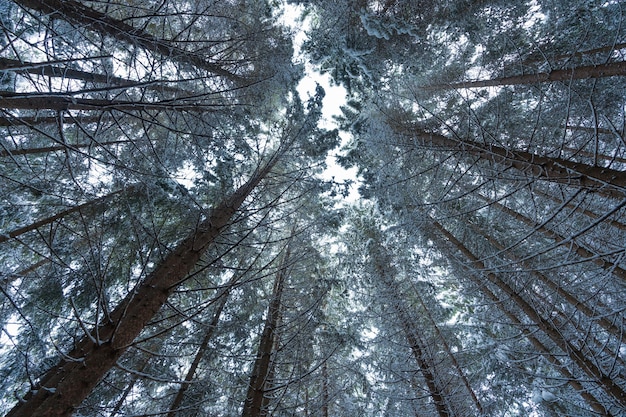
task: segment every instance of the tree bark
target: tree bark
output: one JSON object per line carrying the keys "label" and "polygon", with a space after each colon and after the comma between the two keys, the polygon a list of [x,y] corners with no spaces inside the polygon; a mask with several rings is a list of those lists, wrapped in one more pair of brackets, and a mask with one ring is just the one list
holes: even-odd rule
{"label": "tree bark", "polygon": [[[46,124],[59,124],[59,116],[34,116],[36,117],[28,116],[14,116],[12,117],[0,117],[0,126],[5,127],[13,127],[22,126],[31,127],[35,125]],[[97,123],[102,120],[102,115],[92,115],[94,114],[87,115],[83,114],[79,116],[73,116],[63,120],[63,124],[84,124]]]}
{"label": "tree bark", "polygon": [[[595,48],[593,49],[581,51],[565,54],[557,55],[549,59],[556,61],[566,59],[570,59],[576,57],[582,57],[586,55],[590,55],[605,52],[610,52],[620,50],[626,48],[626,43],[618,43],[618,44]],[[523,64],[527,64],[541,62],[545,62],[546,60],[545,54],[538,58],[529,58],[523,61]]]}
{"label": "tree bark", "polygon": [[463,382],[463,384],[467,390],[480,416],[483,415],[484,411],[482,406],[474,390],[471,386],[465,374],[455,356],[452,352],[448,343],[432,316],[428,308],[420,295],[416,291],[415,295],[423,309],[431,325],[434,329],[457,373]]}
{"label": "tree bark", "polygon": [[440,134],[425,132],[418,127],[395,123],[391,120],[391,126],[399,133],[410,137],[421,146],[434,146],[438,148],[447,148],[478,157],[483,160],[496,163],[505,167],[512,167],[534,178],[561,184],[588,189],[600,195],[618,199],[626,199],[626,172],[579,163],[559,158],[543,156],[520,150],[511,150],[494,145],[485,145],[470,141],[449,138]]}
{"label": "tree bark", "polygon": [[78,342],[73,350],[64,356],[60,363],[48,371],[41,379],[37,387],[32,389],[23,400],[10,411],[7,417],[56,416],[69,416],[73,411],[86,397],[132,343],[146,325],[157,313],[177,286],[193,269],[203,254],[225,228],[244,201],[273,167],[286,148],[276,154],[244,184],[231,195],[214,208],[209,217],[203,222],[185,239],[176,246],[164,259],[110,314],[110,322],[104,324]]}
{"label": "tree bark", "polygon": [[276,332],[281,310],[281,301],[284,285],[287,275],[287,268],[291,251],[290,244],[288,244],[280,266],[275,278],[274,283],[271,301],[268,307],[265,323],[260,339],[256,358],[251,375],[245,400],[242,413],[242,417],[259,417],[266,414],[263,409],[265,391],[271,370],[272,356],[274,349]]}
{"label": "tree bark", "polygon": [[[590,210],[580,207],[580,205],[569,202],[565,206],[577,212],[581,213],[590,218],[596,220],[602,217],[602,216]],[[563,200],[555,196],[541,190],[536,187],[532,191],[533,193],[549,199],[559,204],[563,204],[565,202]],[[605,219],[603,222],[621,230],[626,230],[626,224],[610,219]]]}
{"label": "tree bark", "polygon": [[209,61],[195,53],[180,48],[173,42],[158,38],[138,28],[132,26],[122,21],[113,18],[73,0],[14,0],[20,5],[37,11],[50,17],[63,19],[80,26],[86,26],[99,33],[130,44],[139,46],[147,51],[159,54],[174,61],[195,66],[239,84],[246,83],[246,79],[216,64]]}
{"label": "tree bark", "polygon": [[52,63],[44,63],[28,62],[0,57],[0,69],[4,71],[9,71],[22,74],[29,74],[78,80],[87,82],[111,85],[128,86],[136,84],[138,82],[110,75],[95,73],[57,66]]}
{"label": "tree bark", "polygon": [[484,276],[507,295],[534,324],[545,334],[582,370],[588,375],[590,379],[624,407],[626,407],[626,392],[614,382],[612,378],[601,369],[578,348],[565,338],[553,325],[550,321],[545,319],[525,300],[496,274],[489,271],[485,264],[439,223],[431,219],[433,225],[449,242],[471,262],[475,270],[482,271]]}
{"label": "tree bark", "polygon": [[186,101],[183,99],[172,99],[150,102],[98,99],[79,98],[66,94],[60,94],[48,93],[44,94],[34,93],[4,93],[0,92],[0,108],[5,109],[38,110],[52,110],[56,111],[79,110],[87,111],[92,110],[102,111],[109,110],[129,111],[146,110],[174,110],[179,111],[202,112],[214,110],[219,106],[215,105]]}
{"label": "tree bark", "polygon": [[563,286],[554,281],[538,271],[534,270],[533,266],[527,262],[518,258],[509,252],[505,252],[505,246],[503,245],[492,236],[485,232],[485,229],[480,228],[470,222],[470,226],[472,231],[486,239],[494,248],[503,253],[506,253],[506,257],[526,270],[539,281],[543,283],[562,298],[579,311],[586,315],[590,319],[595,322],[610,334],[621,341],[626,334],[626,330],[619,327],[606,318],[607,314],[602,312],[596,312],[585,303],[566,290]]}
{"label": "tree bark", "polygon": [[596,65],[582,66],[568,69],[554,70],[550,72],[495,78],[495,79],[458,82],[446,84],[440,84],[422,87],[423,90],[430,91],[470,88],[476,88],[498,86],[523,85],[529,85],[548,82],[565,81],[616,76],[626,76],[626,61],[621,61]]}
{"label": "tree bark", "polygon": [[398,292],[393,277],[397,274],[391,262],[390,256],[385,249],[380,244],[377,230],[366,234],[370,237],[374,236],[373,241],[369,246],[369,254],[371,258],[377,275],[384,285],[384,291],[388,293],[390,303],[408,342],[412,353],[424,378],[431,397],[433,401],[439,417],[450,417],[454,415],[449,409],[445,398],[441,390],[437,385],[437,381],[431,366],[426,359],[417,332],[413,327],[410,316],[402,304],[403,298]]}
{"label": "tree bark", "polygon": [[329,382],[328,378],[329,378],[328,372],[327,361],[324,361],[322,365],[322,404],[321,411],[322,417],[329,417],[330,402],[329,389]]}
{"label": "tree bark", "polygon": [[115,145],[131,142],[128,140],[117,140],[119,141],[98,142],[94,142],[82,144],[70,144],[36,148],[32,148],[10,149],[0,150],[0,157],[4,157],[22,155],[28,155],[49,153],[53,152],[93,147],[100,146]]}
{"label": "tree bark", "polygon": [[538,224],[531,219],[507,207],[500,203],[492,201],[488,198],[479,194],[475,194],[481,199],[489,203],[493,207],[510,216],[534,230],[541,232],[545,236],[553,240],[559,245],[570,247],[574,252],[582,258],[591,260],[592,262],[626,282],[626,270],[617,265],[617,264],[602,258],[599,254],[595,253],[588,249],[577,244],[573,239],[567,238],[548,228],[547,226]]}
{"label": "tree bark", "polygon": [[219,321],[223,310],[227,302],[232,286],[229,285],[220,295],[220,300],[217,306],[212,319],[208,327],[192,363],[186,374],[184,381],[181,385],[170,407],[167,417],[175,417],[179,408],[183,401],[185,393],[191,384],[197,369],[208,348],[208,345],[211,339]]}
{"label": "tree bark", "polygon": [[511,321],[513,325],[517,326],[539,353],[550,362],[567,381],[569,385],[579,393],[583,399],[590,407],[593,410],[601,416],[612,417],[611,413],[607,411],[600,401],[585,388],[581,383],[561,362],[541,341],[535,337],[533,332],[524,325],[521,320],[506,308],[506,302],[498,298],[481,280],[470,272],[469,277],[480,289],[482,293],[498,307]]}
{"label": "tree bark", "polygon": [[0,243],[4,242],[46,225],[71,214],[90,207],[93,207],[109,200],[113,197],[121,193],[126,192],[129,190],[134,190],[134,187],[116,191],[96,199],[58,213],[52,216],[40,220],[23,227],[19,228],[7,233],[0,235]]}
{"label": "tree bark", "polygon": [[195,95],[192,92],[169,86],[167,84],[186,80],[165,80],[137,81],[114,76],[112,75],[96,73],[57,66],[52,63],[46,63],[26,62],[0,57],[0,70],[10,71],[21,74],[30,74],[42,76],[53,77],[83,81],[87,83],[102,84],[115,87],[139,87],[149,89],[153,91],[170,93],[182,97],[190,97]]}

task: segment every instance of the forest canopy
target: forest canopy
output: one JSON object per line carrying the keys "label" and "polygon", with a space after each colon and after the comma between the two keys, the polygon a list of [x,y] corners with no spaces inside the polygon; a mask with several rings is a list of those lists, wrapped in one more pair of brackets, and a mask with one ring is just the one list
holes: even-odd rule
{"label": "forest canopy", "polygon": [[[0,373],[0,413],[9,417],[58,416],[317,416],[434,416],[626,416],[626,8],[617,0],[442,1],[292,0],[0,0]],[[335,100],[319,84],[302,97],[298,85],[312,74],[327,76],[346,91],[346,99],[331,123],[323,118],[324,103]],[[328,169],[329,161],[357,174],[350,180],[336,179]],[[358,198],[347,198],[357,186]]]}

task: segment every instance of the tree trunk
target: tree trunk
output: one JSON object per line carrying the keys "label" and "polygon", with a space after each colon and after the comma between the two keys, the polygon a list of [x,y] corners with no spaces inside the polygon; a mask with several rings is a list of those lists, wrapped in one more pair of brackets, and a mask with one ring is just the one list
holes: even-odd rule
{"label": "tree trunk", "polygon": [[565,338],[553,325],[550,321],[545,319],[525,300],[496,274],[489,271],[485,264],[439,223],[431,219],[433,226],[472,263],[475,270],[484,271],[483,275],[493,284],[502,290],[539,329],[545,334],[582,370],[601,388],[610,396],[619,402],[622,406],[626,407],[626,392],[618,385],[612,379],[578,348]]}
{"label": "tree trunk", "polygon": [[533,332],[524,325],[521,320],[506,308],[506,301],[500,300],[484,283],[481,279],[470,273],[469,278],[479,287],[481,291],[489,299],[510,319],[513,324],[519,328],[524,335],[543,357],[547,359],[563,376],[571,387],[577,391],[588,405],[597,413],[602,416],[612,417],[612,414],[608,412],[599,400],[593,396],[545,345],[535,337]]}
{"label": "tree trunk", "polygon": [[259,417],[264,414],[263,407],[266,386],[271,369],[272,355],[274,351],[274,347],[277,327],[280,315],[281,305],[281,299],[285,280],[287,276],[287,268],[291,250],[288,244],[280,266],[275,278],[274,283],[271,301],[268,307],[264,328],[261,335],[257,352],[257,356],[253,367],[243,408],[242,417]]}
{"label": "tree trunk", "polygon": [[417,127],[390,121],[393,128],[399,133],[411,137],[421,146],[434,146],[440,148],[447,148],[478,157],[483,160],[514,168],[537,179],[588,189],[598,194],[617,199],[626,199],[626,172],[579,163],[563,159],[543,156],[520,150],[511,150],[493,145],[485,145],[470,141],[449,138],[439,134],[426,132]]}
{"label": "tree trunk", "polygon": [[568,152],[575,156],[580,155],[591,159],[598,160],[602,160],[611,162],[626,163],[626,159],[624,158],[606,155],[598,153],[595,153],[571,147],[563,147],[563,150]]}
{"label": "tree trunk", "polygon": [[57,77],[67,79],[73,79],[87,82],[111,85],[128,86],[137,84],[137,81],[129,80],[111,75],[104,74],[100,74],[63,67],[57,66],[50,62],[39,63],[29,62],[0,57],[0,69],[4,71],[9,71],[24,74],[30,74],[51,77]]}
{"label": "tree trunk", "polygon": [[[553,240],[559,245],[570,247],[574,252],[582,258],[591,260],[592,262],[626,282],[626,270],[620,267],[616,264],[603,258],[598,254],[576,243],[573,238],[567,238],[550,229],[544,225],[539,224],[527,217],[507,207],[500,203],[490,201],[490,199],[479,194],[475,194],[482,200],[488,202],[491,206],[496,208],[531,228],[540,232],[545,236]],[[626,204],[626,200],[622,204]]]}
{"label": "tree trunk", "polygon": [[529,85],[547,82],[566,81],[583,79],[600,78],[615,76],[626,76],[626,61],[621,61],[596,65],[582,66],[568,69],[554,70],[550,72],[503,77],[487,80],[468,81],[434,85],[422,87],[423,90],[429,91],[487,87],[498,86],[521,85]]}
{"label": "tree trunk", "polygon": [[87,111],[91,110],[102,111],[119,110],[117,111],[158,110],[169,110],[197,112],[217,111],[218,105],[186,101],[183,99],[172,99],[150,102],[136,102],[132,101],[99,99],[80,98],[67,94],[61,94],[49,93],[45,94],[35,93],[0,93],[0,108],[5,109],[40,110],[52,110],[57,111],[80,110]]}
{"label": "tree trunk", "polygon": [[365,234],[370,237],[374,236],[373,241],[369,246],[369,254],[372,260],[377,276],[384,285],[384,292],[387,292],[389,298],[392,302],[390,303],[408,342],[414,357],[425,380],[430,395],[433,401],[439,417],[450,417],[454,415],[449,409],[443,394],[437,385],[437,381],[432,368],[426,359],[416,329],[413,328],[412,321],[403,304],[403,297],[399,294],[394,281],[394,277],[397,273],[385,248],[380,245],[379,240],[378,231],[375,231]]}
{"label": "tree trunk", "polygon": [[506,250],[505,246],[503,245],[492,236],[485,232],[485,229],[481,228],[470,222],[470,226],[472,231],[486,239],[494,248],[501,252],[506,254],[506,257],[526,270],[539,281],[543,283],[562,298],[579,311],[595,322],[610,334],[621,341],[626,334],[626,329],[617,326],[608,319],[606,312],[599,312],[595,311],[584,302],[580,300],[570,293],[564,287],[533,268],[527,261],[518,258]]}
{"label": "tree trunk", "polygon": [[327,361],[325,360],[322,365],[322,404],[321,411],[322,417],[329,417],[330,400],[329,393],[329,382],[328,378],[329,378],[328,374]]}
{"label": "tree trunk", "polygon": [[236,83],[246,83],[246,79],[225,69],[217,64],[210,62],[197,54],[180,48],[173,42],[158,38],[142,30],[86,6],[79,2],[72,0],[14,0],[20,5],[37,11],[52,18],[58,18],[66,20],[80,26],[85,26],[102,34],[133,45],[137,45],[146,50],[177,62],[188,64],[201,68],[211,73],[225,78]]}
{"label": "tree trunk", "polygon": [[[549,59],[556,61],[566,59],[570,59],[576,57],[582,57],[586,55],[599,54],[597,53],[617,51],[626,48],[626,43],[617,43],[617,44],[596,48],[588,50],[581,51],[565,54],[557,55]],[[529,58],[523,61],[522,64],[527,64],[541,62],[546,62],[546,57],[542,54],[540,58]]]}
{"label": "tree trunk", "polygon": [[[18,116],[13,116],[11,117],[0,117],[0,127],[13,127],[22,126],[31,127],[35,125],[46,124],[59,124],[59,116],[26,116],[22,117]],[[83,124],[98,123],[103,119],[102,115],[86,115],[82,114],[80,115],[76,115],[66,119],[62,119],[64,124]]]}
{"label": "tree trunk", "polygon": [[70,144],[36,148],[18,149],[6,149],[0,151],[0,157],[14,156],[19,155],[28,155],[49,153],[59,151],[78,149],[99,146],[115,145],[131,142],[128,140],[121,140],[117,141],[99,142],[94,142],[82,144]]}
{"label": "tree trunk", "polygon": [[[119,87],[139,87],[154,91],[173,94],[179,97],[191,97],[198,94],[178,88],[167,85],[171,83],[184,81],[186,80],[165,80],[137,81],[114,76],[113,75],[96,73],[57,66],[52,63],[43,62],[43,63],[26,62],[0,57],[0,70],[9,71],[22,74],[29,74],[66,79],[71,79],[83,81],[87,83],[102,84],[113,87],[111,89],[119,89]],[[100,89],[97,91],[104,91],[104,89]]]}
{"label": "tree trunk", "polygon": [[[596,220],[604,216],[602,216],[590,210],[582,208],[579,204],[574,204],[568,201],[565,206],[588,217]],[[560,205],[566,202],[559,198],[555,196],[541,190],[536,187],[534,187],[532,191],[533,194],[536,194],[549,199],[555,202]],[[621,230],[626,230],[626,224],[610,219],[604,219],[603,222]]]}
{"label": "tree trunk", "polygon": [[109,200],[113,197],[124,192],[132,192],[136,187],[130,187],[122,190],[119,190],[69,209],[65,210],[47,218],[35,222],[7,233],[0,235],[0,243],[4,242],[39,228],[71,214],[87,208],[93,207]]}
{"label": "tree trunk", "polygon": [[181,385],[170,407],[167,417],[175,417],[179,408],[183,401],[185,393],[189,387],[199,365],[206,352],[209,343],[220,319],[221,314],[227,302],[233,282],[231,281],[228,286],[220,295],[220,300],[217,306],[210,324],[209,325],[192,363],[186,374],[184,381]]}
{"label": "tree trunk", "polygon": [[192,270],[206,250],[220,234],[244,201],[273,167],[286,147],[273,157],[244,184],[215,208],[209,217],[196,228],[188,237],[178,244],[165,258],[110,314],[110,322],[102,325],[77,343],[75,348],[63,357],[60,363],[48,371],[41,379],[37,387],[30,391],[23,400],[10,411],[7,417],[56,416],[69,416],[73,411],[86,397],[132,343],[146,325],[157,313],[177,286]]}
{"label": "tree trunk", "polygon": [[448,343],[432,316],[428,308],[417,291],[416,290],[415,295],[424,311],[428,320],[435,331],[454,367],[457,373],[463,382],[463,384],[467,390],[480,416],[484,414],[483,408],[478,398],[470,384],[464,372],[460,366],[455,356],[452,352]]}

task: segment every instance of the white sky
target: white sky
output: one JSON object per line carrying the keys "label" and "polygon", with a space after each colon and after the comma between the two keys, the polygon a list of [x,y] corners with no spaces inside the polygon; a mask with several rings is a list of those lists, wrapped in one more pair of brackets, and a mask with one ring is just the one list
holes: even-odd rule
{"label": "white sky", "polygon": [[[305,63],[305,76],[296,88],[304,102],[315,93],[316,83],[324,89],[326,94],[323,100],[321,127],[331,130],[339,127],[334,121],[332,116],[341,114],[340,107],[346,104],[347,92],[342,86],[332,85],[330,75],[318,72],[310,63],[303,60],[299,50],[306,37],[305,32],[311,24],[308,17],[303,23],[300,18],[303,7],[285,4],[283,19],[283,23],[294,31],[294,60]],[[347,170],[338,165],[335,158],[337,151],[333,151],[326,159],[327,169],[323,175],[324,179],[329,180],[334,177],[334,181],[341,182],[348,180],[356,181],[356,167]],[[346,202],[355,201],[358,197],[357,186],[353,185],[350,195],[346,198]],[[347,133],[340,131],[341,147],[348,142],[349,138]]]}

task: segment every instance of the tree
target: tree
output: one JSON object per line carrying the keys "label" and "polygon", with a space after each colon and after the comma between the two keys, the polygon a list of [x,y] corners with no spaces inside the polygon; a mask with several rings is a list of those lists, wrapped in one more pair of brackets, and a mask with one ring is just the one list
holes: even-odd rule
{"label": "tree", "polygon": [[[522,2],[449,0],[438,2],[385,0],[297,1],[118,1],[0,0],[0,393],[0,410],[10,416],[61,415],[121,415],[366,416],[620,416],[626,406],[625,314],[626,240],[626,175],[624,44],[626,33],[619,2],[579,0]],[[346,89],[347,100],[335,118],[322,117],[323,105],[337,100],[317,84],[305,98],[303,76],[320,72]],[[331,157],[357,176],[341,184],[325,169]],[[307,32],[302,44],[296,26],[284,21],[296,13]]]}

